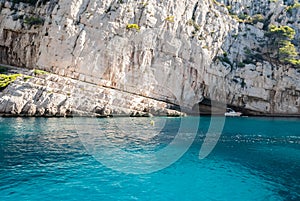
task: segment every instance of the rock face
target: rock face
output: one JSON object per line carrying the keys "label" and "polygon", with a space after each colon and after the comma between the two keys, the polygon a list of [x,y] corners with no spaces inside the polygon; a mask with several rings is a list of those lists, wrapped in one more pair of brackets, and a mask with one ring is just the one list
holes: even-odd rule
{"label": "rock face", "polygon": [[[287,5],[292,5],[293,2],[254,0],[256,1],[232,0],[222,0],[218,2],[209,0],[170,1],[150,0],[146,2],[123,0],[105,0],[101,1],[91,0],[50,0],[44,5],[38,3],[36,8],[23,3],[15,4],[0,0],[1,13],[0,18],[0,63],[14,65],[26,68],[39,68],[52,73],[96,86],[87,96],[93,97],[99,94],[99,101],[105,98],[105,89],[120,95],[122,100],[132,97],[142,97],[165,104],[158,108],[168,108],[167,103],[179,105],[188,110],[205,98],[225,103],[238,109],[253,114],[294,115],[300,114],[300,75],[296,68],[281,64],[265,56],[248,59],[253,55],[266,55],[268,38],[266,34],[269,24],[288,25],[296,31],[294,45],[300,44],[300,27],[298,22],[300,9],[294,8],[286,12]],[[259,14],[263,16],[263,20],[251,23],[246,20],[234,19],[242,14],[252,16]],[[5,89],[7,98],[1,97],[2,104],[9,105],[11,90],[24,83],[17,82]],[[113,103],[114,97],[112,94],[105,107],[114,107],[119,103]],[[38,111],[32,106],[23,106],[28,114]],[[56,107],[62,101],[67,101],[62,97],[54,97],[58,100]],[[94,105],[86,111],[95,111],[98,106]],[[130,103],[141,103],[141,99],[137,98]],[[61,85],[61,94],[65,93],[65,86]],[[13,109],[5,106],[4,113]],[[102,112],[105,104],[101,103],[99,107]],[[30,80],[34,86],[36,80]],[[81,93],[74,89],[72,93]],[[37,92],[28,92],[25,94],[34,94]]]}
{"label": "rock face", "polygon": [[[0,96],[0,114],[4,114],[8,116],[44,116],[48,117],[85,116],[93,116],[97,117],[118,116],[148,117],[149,115],[166,116],[181,116],[185,114],[172,109],[174,105],[122,91],[118,91],[110,88],[102,87],[92,84],[52,74],[46,74],[34,75],[33,71],[23,71],[23,74],[32,74],[31,78],[20,77],[3,90]],[[18,71],[20,69],[14,69]]]}

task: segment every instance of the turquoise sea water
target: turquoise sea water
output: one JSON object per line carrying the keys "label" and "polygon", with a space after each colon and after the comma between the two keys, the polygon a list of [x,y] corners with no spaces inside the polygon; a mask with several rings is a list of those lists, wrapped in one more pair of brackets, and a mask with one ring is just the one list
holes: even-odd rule
{"label": "turquoise sea water", "polygon": [[[100,138],[107,138],[115,142],[116,146],[128,151],[143,154],[166,147],[174,138],[179,128],[181,118],[153,118],[155,125],[151,123],[149,118],[133,119],[129,118],[103,119],[80,119],[32,118],[0,118],[0,200],[111,200],[153,200],[157,201],[172,200],[264,200],[300,200],[300,119],[266,118],[227,118],[222,134],[216,146],[207,158],[199,160],[199,152],[210,123],[210,117],[201,117],[199,129],[193,144],[179,160],[167,168],[148,174],[129,174],[113,170],[96,160],[87,149],[82,133],[78,133],[78,124],[91,122],[92,127],[101,130]],[[151,131],[141,125],[161,126],[159,134],[154,136],[146,136]],[[196,117],[187,117],[189,121],[197,121]],[[127,136],[125,132],[134,132],[135,135]],[[115,164],[119,163],[120,156],[116,156]],[[129,158],[127,166],[134,163]],[[92,142],[96,145],[101,142],[96,140]],[[115,157],[111,156],[110,161],[114,161]],[[121,130],[125,134],[120,135]]]}

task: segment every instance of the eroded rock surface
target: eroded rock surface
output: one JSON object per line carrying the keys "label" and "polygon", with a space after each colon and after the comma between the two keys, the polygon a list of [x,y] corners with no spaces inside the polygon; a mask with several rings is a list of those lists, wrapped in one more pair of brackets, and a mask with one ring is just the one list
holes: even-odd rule
{"label": "eroded rock surface", "polygon": [[[278,63],[267,56],[269,50],[267,46],[268,38],[266,33],[270,24],[291,26],[296,32],[294,43],[298,49],[300,33],[299,20],[300,12],[298,8],[287,11],[287,7],[295,3],[287,1],[266,1],[222,0],[218,2],[209,0],[194,0],[184,1],[158,0],[138,1],[120,0],[122,1],[108,0],[99,1],[93,0],[70,0],[49,1],[44,5],[33,7],[23,3],[15,4],[2,0],[0,4],[1,9],[0,22],[0,62],[28,68],[39,68],[59,75],[99,86],[104,89],[128,94],[127,98],[131,97],[145,97],[191,108],[205,97],[214,100],[226,103],[244,111],[250,111],[254,114],[300,114],[300,74],[296,68]],[[236,18],[242,14],[252,16],[259,14],[263,16],[263,20],[252,22]],[[28,114],[39,110],[29,105],[25,107]],[[98,95],[97,89],[90,89],[89,99]],[[107,100],[108,108],[115,97],[111,96],[109,100],[99,96],[99,100]],[[15,84],[6,89],[7,95],[12,90],[19,85]],[[131,100],[131,104],[141,104],[141,99]],[[65,87],[61,86],[62,94],[68,91]],[[54,97],[60,101],[68,101],[61,97]],[[8,102],[5,111],[12,110]],[[100,105],[97,111],[102,111],[104,105]],[[139,28],[128,28],[134,24]],[[58,107],[56,114],[61,113]],[[72,93],[80,93],[73,89]],[[41,86],[49,84],[45,82]]]}
{"label": "eroded rock surface", "polygon": [[146,117],[150,115],[165,116],[181,116],[185,114],[172,109],[174,105],[130,93],[100,86],[68,78],[53,74],[48,74],[34,75],[33,71],[23,73],[32,75],[31,78],[20,77],[1,92],[0,97],[0,114],[5,114],[8,116],[46,116],[50,117],[54,116],[58,117],[75,116],[93,116],[97,117],[120,116]]}

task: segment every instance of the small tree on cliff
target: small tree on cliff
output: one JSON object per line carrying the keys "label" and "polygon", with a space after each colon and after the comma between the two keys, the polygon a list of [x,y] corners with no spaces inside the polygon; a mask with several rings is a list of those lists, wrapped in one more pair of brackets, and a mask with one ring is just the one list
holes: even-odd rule
{"label": "small tree on cliff", "polygon": [[290,59],[294,59],[298,54],[296,49],[294,45],[289,41],[281,41],[283,42],[279,45],[281,46],[279,49],[279,57],[280,61],[288,61]]}
{"label": "small tree on cliff", "polygon": [[295,47],[291,42],[293,40],[296,33],[294,29],[288,26],[280,26],[270,25],[269,30],[267,34],[270,39],[269,45],[272,50],[274,49],[276,50],[275,54],[276,52],[275,58],[279,60],[281,62],[288,64],[298,65],[300,62],[297,58],[298,57],[298,53]]}
{"label": "small tree on cliff", "polygon": [[269,43],[269,44],[271,48],[276,50],[276,56],[278,60],[279,58],[279,48],[283,46],[282,45],[289,41],[290,41],[294,38],[295,34],[295,30],[292,28],[288,26],[280,26],[270,25],[267,35],[270,38]]}

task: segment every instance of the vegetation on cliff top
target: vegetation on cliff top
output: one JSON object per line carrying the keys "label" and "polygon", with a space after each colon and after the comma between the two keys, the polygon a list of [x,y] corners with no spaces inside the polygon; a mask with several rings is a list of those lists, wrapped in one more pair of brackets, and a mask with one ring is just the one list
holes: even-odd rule
{"label": "vegetation on cliff top", "polygon": [[[255,65],[258,61],[268,60],[268,61],[277,63],[279,65],[290,65],[294,67],[300,67],[300,56],[297,50],[299,37],[295,38],[296,30],[291,27],[286,25],[288,24],[279,18],[272,21],[270,16],[263,9],[258,9],[254,6],[253,11],[251,7],[238,7],[234,6],[229,2],[220,3],[219,0],[212,0],[217,6],[221,6],[227,8],[229,15],[238,22],[246,25],[245,29],[240,29],[246,32],[242,35],[245,37],[255,37],[258,41],[258,47],[251,47],[251,51],[245,52],[245,58],[241,61],[235,61],[231,54],[229,57],[225,56],[218,56],[219,60],[228,64],[233,67],[242,67],[246,64],[250,63]],[[288,23],[293,25],[295,15],[292,15],[296,9],[300,9],[300,4],[297,0],[293,2],[284,1],[281,6],[285,7],[285,11],[289,13],[286,17],[292,17]],[[255,34],[259,32],[253,33],[255,29],[260,29],[260,31],[265,32],[266,39],[258,38]],[[253,31],[250,29],[250,25],[254,25]],[[235,38],[239,35],[238,34],[234,35],[231,36]],[[272,0],[268,3],[276,2],[276,0]],[[267,44],[267,49],[262,47],[266,47]]]}

